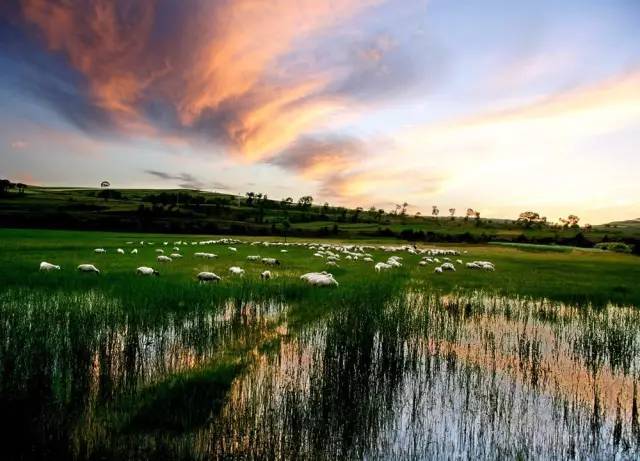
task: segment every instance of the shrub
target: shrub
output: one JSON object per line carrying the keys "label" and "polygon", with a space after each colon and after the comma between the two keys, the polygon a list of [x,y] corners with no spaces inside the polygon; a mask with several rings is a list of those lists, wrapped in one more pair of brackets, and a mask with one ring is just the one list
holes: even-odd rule
{"label": "shrub", "polygon": [[630,246],[622,242],[602,242],[595,245],[596,248],[604,250],[617,252],[624,253],[631,253],[632,250]]}

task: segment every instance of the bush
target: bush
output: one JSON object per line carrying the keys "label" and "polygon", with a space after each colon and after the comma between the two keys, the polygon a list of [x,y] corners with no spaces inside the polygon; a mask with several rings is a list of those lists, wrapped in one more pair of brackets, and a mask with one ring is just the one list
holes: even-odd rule
{"label": "bush", "polygon": [[632,253],[632,248],[628,245],[622,242],[603,242],[595,245],[596,248],[604,250],[617,252],[624,253]]}

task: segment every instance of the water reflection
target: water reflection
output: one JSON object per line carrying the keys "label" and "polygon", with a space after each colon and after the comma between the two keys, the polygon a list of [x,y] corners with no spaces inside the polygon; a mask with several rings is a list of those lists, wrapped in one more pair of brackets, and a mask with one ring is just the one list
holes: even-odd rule
{"label": "water reflection", "polygon": [[[19,307],[0,299],[3,314],[0,326],[0,407],[9,453],[21,457],[66,456],[76,458],[168,458],[201,459],[240,457],[250,459],[414,459],[419,458],[632,459],[640,457],[640,429],[637,398],[637,382],[640,369],[640,313],[635,308],[572,306],[549,301],[498,297],[481,293],[443,296],[415,291],[378,300],[349,298],[325,320],[289,331],[286,325],[287,306],[280,303],[251,303],[231,299],[222,305],[183,311],[168,309],[155,315],[122,307],[121,302],[95,293],[78,294],[76,299],[25,294]],[[223,386],[206,374],[230,349],[248,349],[249,366]],[[162,388],[169,376],[182,376],[182,380]],[[153,397],[143,413],[135,401],[148,399]],[[172,425],[182,411],[189,424]],[[221,396],[210,391],[220,384]]]}
{"label": "water reflection", "polygon": [[640,439],[635,383],[640,359],[637,354],[640,316],[634,309],[610,306],[601,310],[573,307],[545,301],[531,301],[483,296],[437,298],[413,292],[402,300],[395,300],[376,312],[367,306],[355,307],[339,314],[326,324],[306,332],[282,345],[276,356],[263,356],[253,370],[235,383],[220,419],[208,432],[209,446],[200,447],[220,457],[231,455],[252,458],[364,458],[369,459],[462,458],[481,459],[501,457],[514,458],[637,458]]}

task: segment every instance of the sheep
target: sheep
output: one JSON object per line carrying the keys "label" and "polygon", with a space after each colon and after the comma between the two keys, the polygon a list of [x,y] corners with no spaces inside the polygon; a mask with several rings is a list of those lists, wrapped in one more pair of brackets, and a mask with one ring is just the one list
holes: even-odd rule
{"label": "sheep", "polygon": [[202,283],[209,282],[218,282],[222,279],[219,276],[212,272],[208,272],[204,271],[197,274],[197,276],[198,280]]}
{"label": "sheep", "polygon": [[427,262],[423,260],[422,260],[417,263],[421,266],[426,266],[427,264]]}
{"label": "sheep", "polygon": [[41,271],[45,271],[60,270],[60,266],[59,265],[55,265],[44,261],[40,263],[39,270]]}
{"label": "sheep", "polygon": [[158,276],[159,274],[160,273],[152,268],[144,266],[143,266],[136,268],[136,273],[139,275],[145,276],[149,276],[153,275]]}
{"label": "sheep", "polygon": [[288,250],[284,249],[281,249],[280,252],[283,253],[288,253]]}
{"label": "sheep", "polygon": [[448,262],[444,262],[440,267],[441,267],[443,271],[456,271],[455,267],[452,263]]}
{"label": "sheep", "polygon": [[364,256],[363,261],[369,262],[373,262],[374,260],[373,261],[372,257],[365,257]]}
{"label": "sheep", "polygon": [[94,248],[94,253],[99,254],[105,254],[106,252],[107,251],[103,248],[96,248],[95,250]]}
{"label": "sheep", "polygon": [[156,249],[155,252],[159,254],[164,254],[164,250],[162,249]]}
{"label": "sheep", "polygon": [[100,274],[100,272],[94,265],[90,264],[80,264],[80,265],[76,267],[79,272],[90,273]]}
{"label": "sheep", "polygon": [[239,275],[240,277],[244,276],[245,270],[237,266],[233,266],[229,268],[229,272],[230,272],[234,275]]}
{"label": "sheep", "polygon": [[334,261],[327,261],[326,265],[327,264],[329,266],[338,267],[337,263]]}
{"label": "sheep", "polygon": [[301,276],[300,279],[305,281],[310,284],[314,286],[339,286],[339,283],[334,279],[332,274],[323,271],[319,273],[317,272],[308,273]]}
{"label": "sheep", "polygon": [[179,252],[180,250],[180,248],[178,247],[173,247],[172,251],[173,250],[175,252]]}
{"label": "sheep", "polygon": [[133,254],[137,254],[138,253],[138,249],[136,248],[135,248],[129,253]]}
{"label": "sheep", "polygon": [[435,266],[434,273],[442,273],[443,271],[442,267],[440,266],[436,267]]}
{"label": "sheep", "polygon": [[272,278],[272,275],[270,271],[268,270],[264,270],[260,275],[261,279],[264,280],[268,280]]}
{"label": "sheep", "polygon": [[160,255],[156,258],[158,262],[172,262],[172,258],[162,255]]}
{"label": "sheep", "polygon": [[463,263],[464,262],[460,259],[457,259],[456,262],[457,264],[462,265]]}
{"label": "sheep", "polygon": [[229,250],[233,252],[237,252],[237,248],[233,247],[228,247]]}
{"label": "sheep", "polygon": [[393,267],[389,264],[381,262],[378,262],[374,267],[376,271],[376,272],[380,272],[383,270],[387,270],[392,268]]}
{"label": "sheep", "polygon": [[481,269],[481,266],[477,264],[474,262],[469,262],[465,264],[468,269]]}
{"label": "sheep", "polygon": [[172,253],[168,256],[173,259],[178,259],[184,257],[181,254],[177,253]]}
{"label": "sheep", "polygon": [[120,254],[124,255],[125,253],[123,249],[119,248],[115,251],[119,254]]}
{"label": "sheep", "polygon": [[274,258],[262,258],[262,263],[269,265],[279,265],[281,264],[280,261]]}
{"label": "sheep", "polygon": [[212,253],[198,252],[197,252],[193,254],[196,257],[200,257],[210,259],[216,258],[218,256]]}
{"label": "sheep", "polygon": [[490,271],[495,271],[495,267],[494,264],[488,261],[474,261],[471,263],[467,263],[466,267],[472,269],[480,269]]}
{"label": "sheep", "polygon": [[245,258],[249,261],[258,261],[260,260],[260,256],[258,255],[250,255]]}

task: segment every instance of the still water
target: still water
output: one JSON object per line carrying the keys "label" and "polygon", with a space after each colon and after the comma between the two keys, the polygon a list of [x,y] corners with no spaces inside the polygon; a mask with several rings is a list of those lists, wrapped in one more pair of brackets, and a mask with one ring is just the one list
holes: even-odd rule
{"label": "still water", "polygon": [[[514,459],[637,459],[640,455],[640,426],[637,397],[640,336],[640,312],[634,307],[610,306],[599,308],[567,305],[551,301],[499,297],[481,293],[439,296],[417,290],[375,304],[354,301],[348,308],[338,309],[309,324],[289,326],[286,303],[231,301],[216,308],[138,314],[97,293],[77,295],[76,299],[30,296],[6,296],[1,302],[0,347],[0,416],[8,459],[62,456],[79,459],[138,459],[164,457],[187,459]],[[224,369],[222,380],[218,364],[232,357],[235,350],[243,365]]]}

